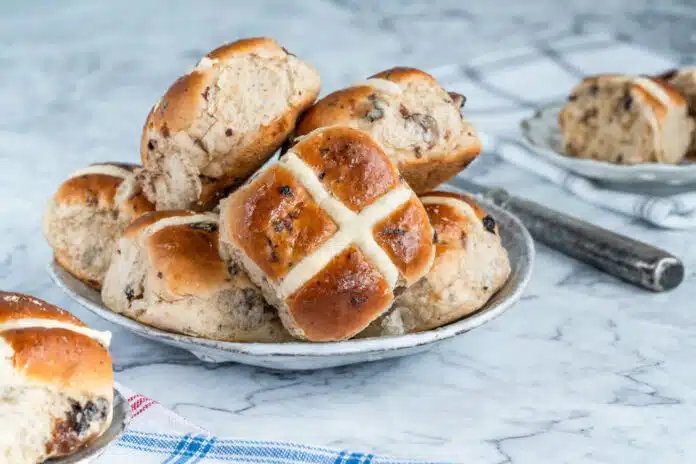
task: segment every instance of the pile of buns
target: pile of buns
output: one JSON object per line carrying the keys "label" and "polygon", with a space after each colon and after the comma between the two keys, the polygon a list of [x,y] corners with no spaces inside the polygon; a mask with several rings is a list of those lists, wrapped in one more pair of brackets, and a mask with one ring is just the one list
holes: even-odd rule
{"label": "pile of buns", "polygon": [[44,212],[44,232],[58,262],[71,274],[101,292],[104,304],[115,312],[163,330],[212,339],[243,342],[330,341],[422,331],[441,326],[480,309],[507,280],[511,268],[495,220],[468,197],[432,191],[466,167],[482,150],[477,134],[461,113],[465,97],[443,89],[431,75],[413,68],[392,68],[317,100],[321,87],[317,70],[268,38],[251,38],[222,46],[205,55],[193,70],[176,80],[147,114],[140,143],[142,167],[103,162],[78,171],[62,184]]}
{"label": "pile of buns", "polygon": [[66,456],[93,442],[110,426],[113,413],[113,374],[111,358],[108,351],[111,334],[90,329],[73,315],[46,302],[23,294],[0,292],[0,461],[4,464],[38,464],[48,459]]}
{"label": "pile of buns", "polygon": [[563,153],[568,156],[598,160],[618,164],[660,163],[677,164],[696,154],[696,68],[685,68],[668,72],[658,76],[639,76],[615,74],[604,74],[585,78],[572,90],[567,102],[560,112],[559,123],[563,141]]}

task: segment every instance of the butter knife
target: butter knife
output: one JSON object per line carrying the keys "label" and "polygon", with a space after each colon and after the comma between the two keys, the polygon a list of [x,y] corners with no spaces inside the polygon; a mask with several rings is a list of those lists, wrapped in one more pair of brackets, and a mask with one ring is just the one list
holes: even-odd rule
{"label": "butter knife", "polygon": [[643,288],[657,292],[670,290],[678,286],[683,280],[685,271],[682,262],[670,253],[645,243],[638,241],[546,207],[531,201],[515,197],[500,188],[489,189],[465,178],[455,177],[449,184],[468,192],[478,195],[517,216],[536,240],[567,255],[601,270],[611,275]]}

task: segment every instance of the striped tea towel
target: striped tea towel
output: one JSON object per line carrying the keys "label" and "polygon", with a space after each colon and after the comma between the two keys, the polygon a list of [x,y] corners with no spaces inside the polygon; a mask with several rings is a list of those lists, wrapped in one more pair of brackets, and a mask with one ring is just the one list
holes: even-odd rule
{"label": "striped tea towel", "polygon": [[584,76],[601,73],[616,72],[635,74],[656,74],[674,67],[678,64],[646,50],[624,42],[618,37],[606,35],[587,37],[572,37],[552,42],[539,42],[530,47],[484,56],[461,65],[447,65],[431,71],[445,88],[458,91],[467,96],[465,115],[482,133],[484,152],[491,152],[517,167],[533,172],[590,203],[624,214],[640,218],[659,227],[677,229],[696,227],[696,193],[684,193],[668,196],[655,196],[648,193],[632,193],[609,190],[588,179],[568,172],[538,157],[519,142],[519,122],[529,116],[541,105],[565,100],[569,92]]}
{"label": "striped tea towel", "polygon": [[401,460],[361,453],[309,446],[293,443],[218,438],[206,430],[191,423],[151,399],[136,393],[121,385],[117,385],[117,389],[127,398],[131,409],[132,419],[126,431],[119,441],[107,448],[106,452],[90,464],[136,464],[251,463],[265,464],[270,463],[288,464],[303,463],[326,464],[436,464],[419,461]]}

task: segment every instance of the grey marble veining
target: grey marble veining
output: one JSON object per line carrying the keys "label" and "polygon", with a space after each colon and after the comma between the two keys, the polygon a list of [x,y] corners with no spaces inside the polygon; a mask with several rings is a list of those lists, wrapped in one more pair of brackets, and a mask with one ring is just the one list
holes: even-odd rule
{"label": "grey marble veining", "polygon": [[540,246],[534,276],[523,301],[501,318],[430,353],[405,359],[308,373],[279,373],[237,365],[206,366],[187,354],[137,338],[88,315],[53,287],[43,269],[51,254],[40,233],[43,204],[70,172],[92,161],[119,159],[137,161],[140,128],[150,107],[167,85],[214,45],[242,36],[270,35],[321,70],[324,92],[396,64],[432,67],[523,44],[603,30],[657,50],[681,62],[695,62],[696,12],[692,2],[649,0],[504,1],[466,2],[452,0],[420,3],[348,0],[292,2],[264,0],[249,2],[200,1],[45,2],[0,2],[0,237],[0,288],[30,293],[71,309],[91,325],[116,332],[113,350],[117,379],[219,434],[246,438],[291,440],[410,457],[477,463],[598,462],[695,462],[696,453],[696,375],[692,366],[696,351],[695,270],[694,232],[665,231],[595,208],[534,177],[490,158],[481,158],[472,169],[481,181],[504,185],[511,191],[668,249],[685,260],[688,275],[682,287],[666,295],[640,291]]}

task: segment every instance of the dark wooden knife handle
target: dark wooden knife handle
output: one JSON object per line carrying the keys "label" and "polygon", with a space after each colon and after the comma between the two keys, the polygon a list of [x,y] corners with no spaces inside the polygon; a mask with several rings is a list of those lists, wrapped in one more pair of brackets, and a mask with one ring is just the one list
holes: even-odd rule
{"label": "dark wooden knife handle", "polygon": [[684,266],[676,257],[660,249],[564,214],[533,202],[514,197],[502,189],[494,189],[485,193],[484,197],[517,216],[528,229],[535,239],[563,253],[602,270],[614,276],[644,288],[657,292],[673,289],[681,283],[684,277]]}

